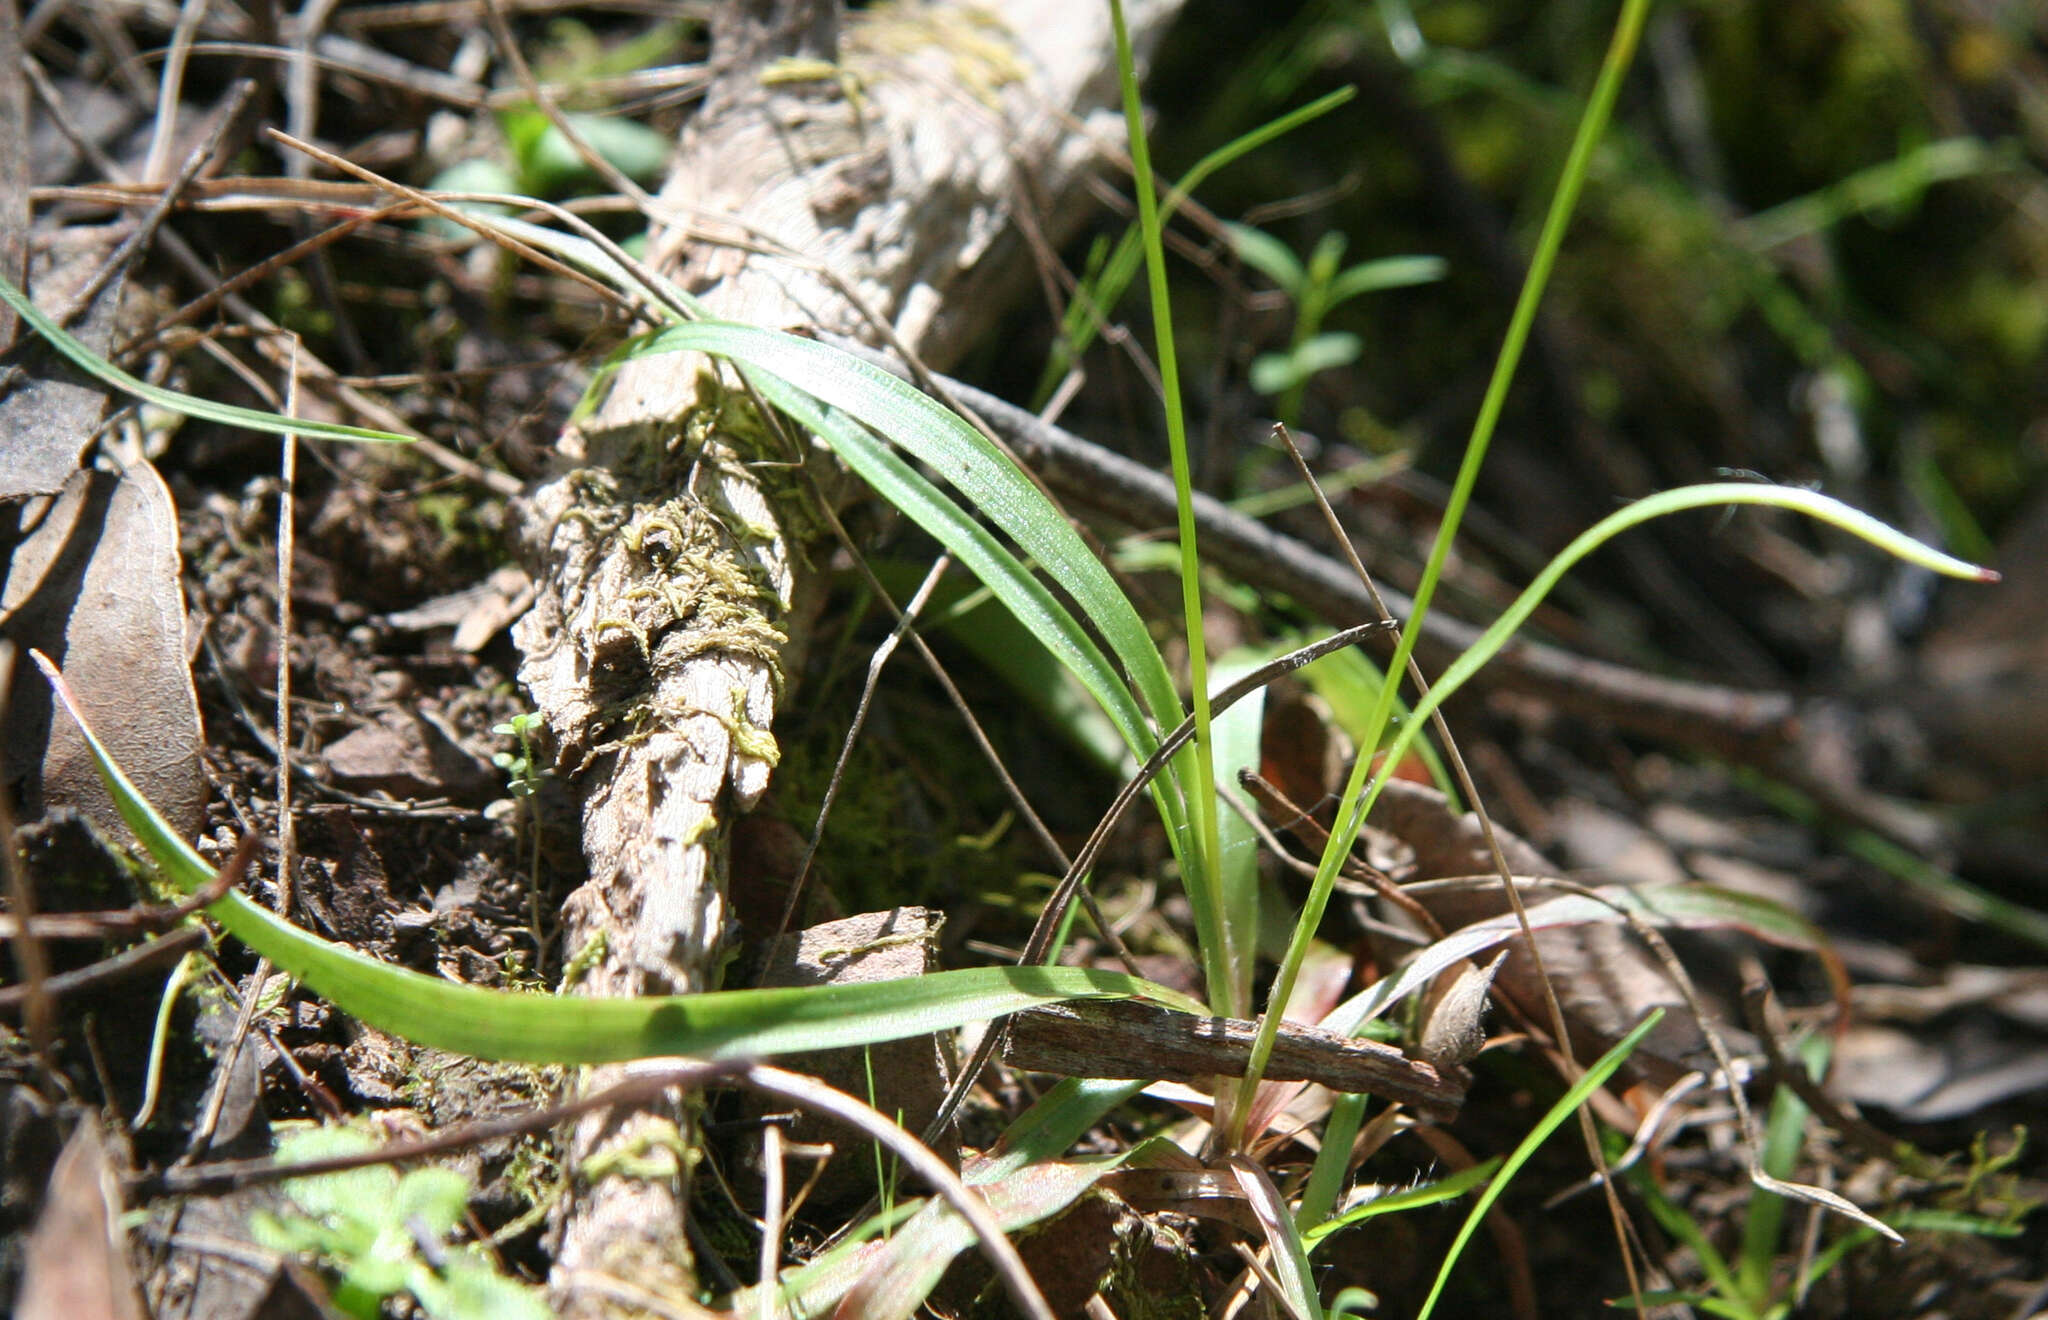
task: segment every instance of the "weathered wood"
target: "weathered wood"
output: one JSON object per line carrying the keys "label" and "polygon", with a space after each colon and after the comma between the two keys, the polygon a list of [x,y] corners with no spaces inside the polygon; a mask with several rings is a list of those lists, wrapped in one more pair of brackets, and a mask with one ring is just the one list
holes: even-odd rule
{"label": "weathered wood", "polygon": [[[1012,1017],[1003,1056],[1010,1066],[1064,1076],[1164,1080],[1194,1083],[1219,1076],[1243,1076],[1258,1025],[1248,1020],[1196,1016],[1133,1000],[1075,1002],[1029,1010]],[[1266,1080],[1309,1080],[1342,1092],[1370,1093],[1403,1102],[1426,1117],[1442,1120],[1455,1116],[1466,1091],[1462,1081],[1387,1045],[1296,1024],[1282,1023],[1264,1074]]]}
{"label": "weathered wood", "polygon": [[[536,491],[527,513],[538,599],[514,635],[525,656],[520,672],[584,801],[584,846],[591,878],[565,905],[565,948],[580,994],[692,993],[716,984],[726,923],[724,825],[764,791],[776,754],[770,730],[808,607],[803,528],[787,521],[797,483],[763,458],[789,458],[702,361],[668,357],[625,364],[590,417],[562,438],[560,451],[578,470]],[[829,268],[910,347],[942,367],[994,323],[1005,291],[1029,271],[1013,226],[1019,206],[1050,207],[1030,221],[1057,232],[1096,153],[1085,124],[1115,140],[1114,56],[1102,0],[1014,0],[888,7],[842,18],[832,4],[746,0],[713,8],[714,82],[663,190],[652,257],[724,315],[775,328],[813,326],[878,341],[862,312],[816,269]],[[566,1154],[574,1195],[562,1219],[554,1289],[565,1315],[630,1314],[603,1282],[618,1277],[653,1295],[685,1295],[692,1279],[682,1220],[691,1144],[689,1106],[682,1098],[662,1111],[592,1117],[577,1127]],[[1131,28],[1142,57],[1176,0],[1130,4]],[[801,255],[793,260],[711,242],[744,236]]]}

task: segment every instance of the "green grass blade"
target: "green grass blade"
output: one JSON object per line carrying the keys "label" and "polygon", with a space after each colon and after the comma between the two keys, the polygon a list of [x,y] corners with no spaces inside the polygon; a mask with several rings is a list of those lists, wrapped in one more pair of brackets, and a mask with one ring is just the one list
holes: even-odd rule
{"label": "green grass blade", "polygon": [[[1140,227],[1134,223],[1127,228],[1096,279],[1084,283],[1068,308],[1061,334],[1034,396],[1034,407],[1042,404],[1080,355],[1085,352],[1137,274],[1142,256]],[[1356,89],[1344,86],[1246,133],[1205,156],[1184,175],[1160,205],[1162,216],[1170,218],[1190,194],[1215,172],[1261,146],[1353,99]]]}
{"label": "green grass blade", "polygon": [[1914,204],[1930,185],[1991,172],[2024,168],[2024,159],[2016,144],[1991,145],[1975,138],[1950,138],[1918,145],[1889,160],[1856,172],[1812,193],[1786,201],[1738,222],[1736,232],[1751,251],[1763,252],[1837,224],[1853,215]]}
{"label": "green grass blade", "polygon": [[[1605,59],[1575,134],[1469,440],[1432,549],[1414,594],[1412,610],[1385,672],[1394,679],[1383,686],[1363,746],[1375,746],[1391,715],[1399,677],[1405,673],[1486,453],[1596,146],[1603,133],[1648,14],[1649,0],[1625,0]],[[1339,869],[1358,834],[1378,787],[1366,791],[1372,758],[1361,755],[1343,791],[1340,809],[1298,922],[1295,937],[1276,977],[1271,1002],[1285,1003],[1328,902]],[[1249,1084],[1261,1076],[1280,1022],[1270,1013],[1263,1016],[1246,1073]],[[1241,1135],[1247,1110],[1242,1100],[1232,1121],[1232,1133]],[[1401,731],[1406,740],[1421,726],[1423,713],[1418,707],[1414,720]],[[1399,753],[1390,751],[1385,764],[1398,765]]]}
{"label": "green grass blade", "polygon": [[1380,1196],[1341,1215],[1320,1224],[1304,1233],[1304,1241],[1311,1250],[1336,1233],[1382,1215],[1417,1209],[1456,1199],[1493,1177],[1504,1161],[1502,1157],[1495,1157],[1441,1178]]}
{"label": "green grass blade", "polygon": [[994,1148],[986,1155],[968,1162],[962,1171],[963,1180],[971,1187],[999,1181],[1033,1164],[1056,1160],[1115,1108],[1136,1096],[1150,1083],[1143,1080],[1067,1078],[1058,1082],[1006,1129]]}
{"label": "green grass blade", "polygon": [[[1216,886],[1229,964],[1249,971],[1255,958],[1260,919],[1259,837],[1249,822],[1227,804],[1219,802]],[[1260,688],[1215,717],[1212,727],[1215,740],[1214,761],[1219,773],[1219,786],[1246,801],[1236,784],[1240,769],[1260,770],[1266,691]],[[1292,647],[1240,648],[1219,658],[1214,680],[1224,689]]]}
{"label": "green grass blade", "polygon": [[1498,1174],[1480,1194],[1456,1237],[1417,1320],[1428,1320],[1462,1251],[1496,1200],[1544,1141],[1619,1067],[1663,1017],[1663,1009],[1654,1010],[1605,1054],[1552,1106],[1510,1154]]}
{"label": "green grass blade", "polygon": [[[755,384],[767,399],[813,431],[884,498],[951,550],[1049,653],[1070,671],[1100,706],[1141,765],[1158,746],[1157,738],[1125,682],[1071,614],[1021,562],[953,501],[850,416],[823,408],[803,390],[754,367]],[[1149,787],[1177,853],[1186,837],[1184,805],[1172,767]]]}
{"label": "green grass blade", "polygon": [[5,277],[0,275],[0,302],[5,302],[60,353],[81,370],[110,387],[148,403],[179,415],[260,432],[341,441],[410,444],[414,437],[381,430],[308,419],[295,419],[209,400],[160,387],[137,378],[94,352],[61,327]]}
{"label": "green grass blade", "polygon": [[1183,884],[1192,910],[1210,1004],[1220,1013],[1240,1018],[1249,1011],[1252,965],[1248,954],[1253,932],[1237,932],[1246,947],[1246,957],[1233,958],[1219,871],[1220,844],[1200,564],[1192,499],[1192,475],[1181,395],[1163,240],[1163,226],[1151,168],[1142,107],[1121,0],[1110,0],[1110,10],[1149,285],[1164,412],[1176,498],[1185,640],[1194,718],[1193,766],[1185,771],[1184,796],[1193,839],[1182,856]]}
{"label": "green grass blade", "polygon": [[[1742,1294],[1732,1268],[1696,1220],[1683,1208],[1670,1201],[1657,1185],[1649,1170],[1639,1165],[1631,1174],[1631,1180],[1653,1217],[1675,1241],[1692,1249],[1707,1284],[1729,1305],[1740,1305]],[[1749,1308],[1743,1306],[1743,1314],[1749,1314]]]}
{"label": "green grass blade", "polygon": [[[1508,643],[1570,568],[1620,533],[1652,519],[1684,511],[1742,505],[1757,505],[1799,512],[1859,538],[1894,557],[1947,576],[1983,582],[1997,582],[1999,574],[1932,548],[1839,501],[1815,491],[1750,483],[1709,483],[1660,493],[1643,498],[1607,516],[1561,551],[1474,644],[1447,668],[1388,745],[1382,771],[1360,807],[1345,846],[1346,851],[1386,775],[1420,735],[1430,715],[1459,690]],[[1404,638],[1417,632],[1411,625],[1404,633]]]}
{"label": "green grass blade", "polygon": [[1794,820],[1829,832],[1844,849],[1911,887],[1924,902],[1963,919],[1980,922],[2040,948],[2048,949],[2048,913],[2022,906],[1971,883],[1869,830],[1843,827],[1831,822],[1818,804],[1796,790],[1746,767],[1733,767],[1730,772],[1737,784],[1765,800],[1776,810]]}
{"label": "green grass blade", "polygon": [[936,471],[1014,542],[1072,597],[1109,644],[1159,728],[1170,728],[1183,717],[1177,691],[1141,618],[1085,544],[1032,482],[994,445],[942,405],[884,371],[823,344],[774,331],[722,322],[705,321],[673,326],[637,342],[630,355],[693,350],[727,358],[780,379],[830,407],[841,410]]}
{"label": "green grass blade", "polygon": [[[1945,575],[1979,581],[1997,581],[1998,574],[1932,548],[1839,501],[1813,491],[1748,483],[1714,483],[1658,493],[1614,512],[1569,544],[1475,643],[1449,666],[1387,745],[1380,769],[1362,795],[1346,798],[1347,809],[1341,812],[1325,862],[1332,867],[1345,856],[1389,775],[1426,727],[1429,716],[1463,687],[1515,634],[1569,569],[1619,533],[1654,518],[1683,511],[1732,505],[1761,505],[1800,512],[1856,536],[1895,557]],[[1295,940],[1305,954],[1306,941],[1299,926]],[[1322,907],[1313,909],[1319,921]]]}
{"label": "green grass blade", "polygon": [[[708,1057],[757,1056],[873,1043],[930,1033],[1074,998],[1126,997],[1151,993],[1147,983],[1123,974],[1071,968],[1005,967],[970,969],[886,982],[788,989],[713,992],[669,997],[581,999],[465,986],[387,965],[308,935],[235,892],[207,908],[208,915],[274,964],[355,1017],[416,1043],[488,1059],[536,1063],[591,1064],[665,1055]],[[214,870],[153,810],[98,741],[54,667],[38,654],[38,660],[82,731],[120,813],[152,859],[178,887],[190,892],[212,880]]]}
{"label": "green grass blade", "polygon": [[1305,1230],[1327,1221],[1350,1171],[1350,1154],[1362,1125],[1369,1096],[1362,1093],[1346,1093],[1334,1097],[1309,1177],[1297,1201],[1296,1225]]}

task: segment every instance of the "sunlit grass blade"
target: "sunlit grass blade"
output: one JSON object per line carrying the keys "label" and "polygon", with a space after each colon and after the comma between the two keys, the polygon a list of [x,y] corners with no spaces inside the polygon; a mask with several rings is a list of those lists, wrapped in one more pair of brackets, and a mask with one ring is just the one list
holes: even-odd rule
{"label": "sunlit grass blade", "polygon": [[[1392,714],[1400,676],[1405,674],[1477,479],[1586,175],[1595,146],[1602,137],[1649,12],[1649,0],[1624,0],[1607,52],[1572,141],[1457,474],[1399,641],[1385,671],[1396,680],[1384,684],[1361,744],[1375,747]],[[1344,788],[1339,813],[1298,920],[1295,936],[1276,976],[1271,1001],[1285,1003],[1329,900],[1339,868],[1356,838],[1377,788],[1365,791],[1372,758],[1360,756]],[[1253,1082],[1262,1074],[1279,1023],[1270,1013],[1262,1021],[1246,1076]],[[1247,1111],[1241,1102],[1230,1127],[1240,1137]],[[1408,739],[1423,725],[1421,709],[1401,732]],[[1399,752],[1390,751],[1385,762],[1389,768],[1399,765]]]}
{"label": "sunlit grass blade", "polygon": [[1494,1157],[1438,1179],[1383,1194],[1306,1230],[1302,1237],[1311,1251],[1332,1235],[1382,1215],[1422,1208],[1461,1197],[1492,1178],[1503,1162],[1502,1157]]}
{"label": "sunlit grass blade", "polygon": [[[1232,992],[1249,1002],[1260,921],[1259,839],[1251,823],[1226,804],[1218,813],[1217,889],[1228,963],[1242,983]],[[1212,726],[1219,785],[1234,791],[1240,769],[1260,770],[1266,691],[1259,689],[1215,717]],[[1219,687],[1226,687],[1292,648],[1276,646],[1238,649],[1220,658],[1214,677]]]}
{"label": "sunlit grass blade", "polygon": [[[392,967],[309,935],[233,892],[207,908],[208,915],[271,962],[345,1011],[382,1030],[414,1042],[480,1058],[537,1063],[587,1064],[671,1055],[706,1057],[756,1056],[866,1044],[942,1031],[1066,999],[1161,994],[1180,1005],[1186,998],[1123,974],[1071,968],[991,967],[874,983],[639,998],[586,998],[487,990]],[[212,880],[214,871],[141,796],[90,729],[58,672],[38,653],[36,658],[82,731],[122,818],[173,884],[190,893]]]}
{"label": "sunlit grass blade", "polygon": [[[1936,550],[1831,497],[1803,489],[1745,483],[1713,483],[1668,491],[1644,498],[1608,516],[1562,550],[1484,634],[1446,669],[1387,745],[1378,770],[1362,792],[1350,785],[1308,904],[1318,920],[1328,896],[1325,869],[1333,882],[1336,868],[1350,848],[1390,774],[1423,731],[1430,715],[1468,683],[1513,637],[1567,571],[1614,536],[1651,519],[1683,511],[1732,505],[1761,505],[1800,512],[1856,536],[1899,559],[1956,578],[1996,582],[1998,574]],[[1288,955],[1288,964],[1297,965],[1313,929],[1306,910]],[[1255,1053],[1254,1062],[1263,1065],[1263,1056]],[[1415,635],[1411,624],[1403,638]]]}
{"label": "sunlit grass blade", "polygon": [[[1142,764],[1158,746],[1158,739],[1121,676],[1059,600],[1009,551],[952,500],[848,414],[827,409],[802,389],[755,365],[755,385],[768,400],[814,432],[883,497],[955,554],[1048,652],[1066,668],[1101,707],[1133,755]],[[1177,853],[1186,840],[1184,802],[1173,767],[1149,788]],[[1150,648],[1150,660],[1164,670],[1156,649]],[[1061,519],[1059,529],[1072,533]],[[1047,503],[1046,515],[1057,519]]]}
{"label": "sunlit grass blade", "polygon": [[1417,1320],[1427,1320],[1447,1283],[1453,1268],[1476,1229],[1510,1182],[1549,1136],[1600,1086],[1612,1075],[1663,1017],[1663,1010],[1655,1010],[1596,1061],[1529,1131],[1502,1165],[1499,1173],[1479,1195],[1454,1240]]}
{"label": "sunlit grass blade", "polygon": [[409,444],[415,437],[392,432],[310,419],[287,418],[277,414],[225,404],[157,386],[136,377],[97,354],[58,325],[5,277],[0,275],[0,302],[5,302],[61,354],[81,370],[115,390],[178,415],[259,432],[341,441]]}
{"label": "sunlit grass blade", "polygon": [[[1137,275],[1143,256],[1141,227],[1135,223],[1128,226],[1095,279],[1084,281],[1069,306],[1060,334],[1034,397],[1034,408],[1043,404],[1062,377],[1087,349]],[[1344,86],[1254,129],[1207,154],[1185,173],[1159,206],[1162,217],[1169,219],[1200,184],[1219,170],[1252,151],[1350,101],[1356,89]]]}
{"label": "sunlit grass blade", "polygon": [[935,401],[886,372],[829,346],[778,332],[723,322],[704,321],[670,327],[634,343],[629,355],[692,350],[727,358],[744,368],[755,368],[850,416],[933,469],[1010,538],[1078,604],[1109,645],[1159,727],[1170,727],[1181,719],[1181,705],[1165,664],[1138,614],[1088,547],[1014,463],[971,426]]}
{"label": "sunlit grass blade", "polygon": [[1184,771],[1184,795],[1192,840],[1182,855],[1183,885],[1191,909],[1210,1003],[1220,1013],[1241,1017],[1249,1011],[1249,967],[1233,963],[1219,874],[1219,839],[1201,573],[1192,500],[1192,470],[1181,394],[1160,210],[1155,192],[1141,99],[1121,0],[1108,0],[1147,272],[1163,410],[1176,497],[1184,633],[1194,725],[1193,765]]}

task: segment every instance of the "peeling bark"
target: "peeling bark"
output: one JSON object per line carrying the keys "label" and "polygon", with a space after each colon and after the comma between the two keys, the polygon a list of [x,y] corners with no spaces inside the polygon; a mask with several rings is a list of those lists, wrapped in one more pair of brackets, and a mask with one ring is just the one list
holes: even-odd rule
{"label": "peeling bark", "polygon": [[[584,801],[584,845],[591,877],[564,908],[565,950],[577,994],[693,993],[716,985],[724,935],[725,823],[763,793],[776,756],[770,729],[808,610],[803,537],[788,491],[764,486],[776,469],[749,464],[777,453],[758,421],[701,361],[669,357],[624,364],[594,412],[559,447],[577,470],[535,492],[527,518],[540,594],[516,630],[525,682]],[[942,369],[984,332],[1029,269],[1014,230],[1020,206],[1055,236],[1075,211],[1097,137],[1119,139],[1113,47],[1103,0],[1029,0],[886,7],[842,18],[833,4],[748,0],[714,9],[715,81],[665,187],[652,259],[696,291],[716,314],[775,328],[816,327],[878,341],[863,312],[815,269],[831,269],[914,350]],[[562,1218],[554,1287],[564,1315],[634,1314],[607,1278],[659,1297],[690,1296],[693,1273],[683,1225],[693,1137],[689,1100],[659,1110],[593,1117],[576,1128],[564,1154],[574,1193]],[[1176,6],[1173,0],[1141,0],[1128,13],[1141,58]],[[802,256],[796,262],[709,241],[759,237]],[[596,1070],[583,1084],[603,1086],[612,1070]]]}

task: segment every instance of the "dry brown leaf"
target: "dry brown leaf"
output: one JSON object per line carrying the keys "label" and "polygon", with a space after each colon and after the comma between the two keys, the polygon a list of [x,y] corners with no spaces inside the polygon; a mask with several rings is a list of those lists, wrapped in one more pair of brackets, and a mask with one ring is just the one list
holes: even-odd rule
{"label": "dry brown leaf", "polygon": [[[83,470],[72,475],[60,497],[17,505],[20,540],[14,544],[0,601],[0,631],[24,650],[38,648],[58,663],[94,720],[115,759],[181,835],[197,833],[206,786],[200,762],[202,731],[187,656],[176,512],[168,490],[153,468],[139,463],[119,476]],[[8,700],[5,780],[24,783],[31,815],[54,806],[74,806],[119,838],[123,827],[75,724],[50,719],[50,696],[41,682],[15,682]]]}
{"label": "dry brown leaf", "polygon": [[117,1223],[121,1205],[115,1178],[97,1118],[88,1112],[75,1128],[53,1170],[44,1204],[25,1251],[24,1272],[14,1314],[18,1320],[145,1320],[146,1315],[130,1271],[125,1238]]}
{"label": "dry brown leaf", "polygon": [[1484,965],[1469,961],[1460,968],[1441,977],[1421,1008],[1416,1050],[1422,1058],[1441,1071],[1466,1062],[1477,1055],[1485,1039],[1483,1023],[1491,986],[1507,955],[1504,950]]}
{"label": "dry brown leaf", "polygon": [[[0,400],[0,500],[53,495],[64,488],[96,434],[107,403],[107,393],[59,358],[53,348],[23,342],[8,356],[27,373]],[[84,289],[114,249],[118,235],[96,230],[75,230],[57,237],[65,251],[57,266],[36,280],[35,300],[44,310],[62,309],[72,295]],[[111,341],[123,283],[118,276],[110,280],[68,329],[80,342],[96,352],[105,353]],[[0,137],[8,131],[0,123]]]}
{"label": "dry brown leaf", "polygon": [[[1540,930],[1536,935],[1543,962],[1573,1033],[1574,1052],[1587,1062],[1625,1035],[1651,1008],[1666,1008],[1665,1019],[1630,1059],[1630,1070],[1666,1084],[1692,1069],[1706,1042],[1686,1010],[1683,998],[1657,960],[1625,928],[1612,925],[1586,925]],[[1444,795],[1431,788],[1396,780],[1387,785],[1372,814],[1371,823],[1407,842],[1416,854],[1411,880],[1470,878],[1469,884],[1420,892],[1416,895],[1448,932],[1510,911],[1475,815],[1451,813]],[[1549,1018],[1534,963],[1520,939],[1514,941],[1494,983],[1530,1021],[1542,1023]],[[1563,869],[1549,863],[1538,850],[1495,823],[1495,833],[1512,872],[1519,877],[1560,877]]]}

